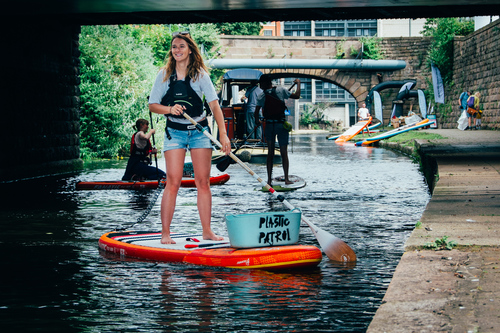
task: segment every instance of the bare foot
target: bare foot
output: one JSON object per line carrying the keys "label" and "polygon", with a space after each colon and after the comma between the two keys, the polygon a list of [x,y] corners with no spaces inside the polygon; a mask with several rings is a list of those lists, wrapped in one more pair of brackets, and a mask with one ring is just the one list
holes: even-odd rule
{"label": "bare foot", "polygon": [[209,240],[220,241],[224,239],[223,237],[217,235],[211,231],[207,233],[203,233],[203,239],[205,240]]}
{"label": "bare foot", "polygon": [[172,238],[168,235],[162,235],[161,242],[161,244],[176,244],[176,242],[172,240]]}
{"label": "bare foot", "polygon": [[285,184],[290,185],[288,184],[293,184],[294,182],[289,180],[285,180]]}

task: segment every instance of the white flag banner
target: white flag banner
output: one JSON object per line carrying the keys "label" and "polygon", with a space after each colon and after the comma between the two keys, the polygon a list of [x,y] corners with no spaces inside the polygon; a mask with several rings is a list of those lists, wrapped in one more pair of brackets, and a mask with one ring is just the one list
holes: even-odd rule
{"label": "white flag banner", "polygon": [[382,103],[380,94],[376,91],[374,91],[373,94],[374,105],[375,111],[375,118],[381,121],[383,121]]}
{"label": "white flag banner", "polygon": [[444,92],[444,88],[440,71],[434,64],[431,64],[432,74],[432,79],[434,91],[435,102],[438,103],[444,104],[445,103]]}

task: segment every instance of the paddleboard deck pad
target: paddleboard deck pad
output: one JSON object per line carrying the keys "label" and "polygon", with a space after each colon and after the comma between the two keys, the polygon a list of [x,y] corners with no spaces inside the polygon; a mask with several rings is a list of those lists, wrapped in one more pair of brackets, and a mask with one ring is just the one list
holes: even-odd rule
{"label": "paddleboard deck pad", "polygon": [[370,117],[366,120],[359,121],[348,129],[340,136],[336,139],[335,140],[336,143],[343,143],[348,141],[366,128],[368,127],[368,126],[371,122],[372,118]]}
{"label": "paddleboard deck pad", "polygon": [[[149,181],[81,181],[76,184],[76,190],[112,190],[123,189],[132,190],[155,189],[159,187],[159,182],[154,180]],[[210,185],[221,185],[226,183],[230,178],[229,174],[225,173],[210,176]],[[196,187],[194,177],[183,177],[181,183],[181,187]],[[164,179],[160,182],[164,183]]]}
{"label": "paddleboard deck pad", "polygon": [[291,245],[241,249],[231,248],[228,237],[221,241],[203,240],[201,234],[174,233],[170,235],[177,244],[161,244],[161,233],[145,231],[114,231],[102,235],[98,242],[100,250],[109,253],[113,253],[121,257],[125,257],[156,261],[181,263],[205,266],[247,269],[279,270],[297,268],[309,268],[317,266],[322,259],[322,253],[320,249],[311,245]]}
{"label": "paddleboard deck pad", "polygon": [[[379,123],[369,125],[367,128],[369,132],[368,133],[375,133],[379,131],[380,130],[374,130],[379,127],[380,127],[382,123],[381,122],[377,122]],[[329,140],[335,140],[340,137],[343,133],[341,134],[329,136],[326,138]],[[367,133],[366,130],[364,133]]]}
{"label": "paddleboard deck pad", "polygon": [[381,140],[389,138],[409,131],[418,129],[429,125],[429,119],[425,119],[416,123],[405,125],[389,131],[367,139],[355,143],[355,146],[364,146],[372,144]]}
{"label": "paddleboard deck pad", "polygon": [[[271,186],[276,192],[290,191],[305,187],[306,183],[304,179],[298,176],[294,175],[289,175],[289,180],[293,182],[292,184],[286,184],[284,178],[284,176],[285,175],[273,178]],[[264,192],[268,192],[268,190],[264,187],[259,187],[255,189],[257,190],[264,191]]]}

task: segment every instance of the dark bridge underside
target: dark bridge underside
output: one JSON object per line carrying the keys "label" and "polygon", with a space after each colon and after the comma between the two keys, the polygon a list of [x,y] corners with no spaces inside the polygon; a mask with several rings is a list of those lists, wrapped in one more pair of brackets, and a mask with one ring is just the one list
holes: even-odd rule
{"label": "dark bridge underside", "polygon": [[267,21],[326,20],[443,17],[466,17],[492,15],[499,15],[500,0],[492,0],[473,1],[467,0],[352,0],[224,0],[100,0],[30,0],[5,3],[0,18],[9,19],[16,17],[23,19],[36,18],[45,20],[62,19],[81,24],[114,24],[137,23],[149,24],[192,23]]}

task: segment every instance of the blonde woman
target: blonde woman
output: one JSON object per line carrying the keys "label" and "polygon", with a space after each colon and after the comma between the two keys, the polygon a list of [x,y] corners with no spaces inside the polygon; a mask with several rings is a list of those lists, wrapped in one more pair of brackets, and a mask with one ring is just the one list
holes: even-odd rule
{"label": "blonde woman", "polygon": [[166,162],[167,180],[162,199],[161,208],[162,233],[161,244],[175,244],[170,235],[170,228],[175,209],[177,195],[182,179],[186,150],[190,151],[194,172],[197,191],[197,205],[203,231],[203,239],[214,240],[224,239],[216,234],[211,230],[211,218],[212,198],[209,181],[211,167],[212,145],[210,139],[200,132],[183,116],[184,111],[204,127],[208,126],[202,100],[204,95],[210,107],[214,118],[218,126],[220,140],[223,152],[228,155],[231,150],[230,141],[226,133],[223,114],[218,102],[218,98],[197,45],[187,31],[173,35],[167,63],[159,72],[152,88],[149,101],[149,108],[151,112],[165,115],[167,122],[163,150]]}

